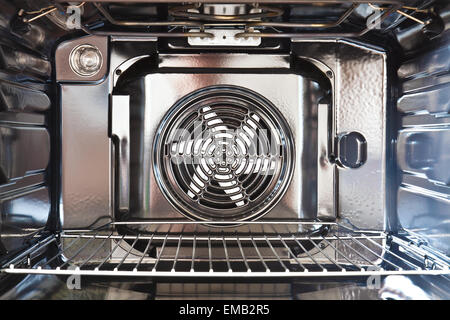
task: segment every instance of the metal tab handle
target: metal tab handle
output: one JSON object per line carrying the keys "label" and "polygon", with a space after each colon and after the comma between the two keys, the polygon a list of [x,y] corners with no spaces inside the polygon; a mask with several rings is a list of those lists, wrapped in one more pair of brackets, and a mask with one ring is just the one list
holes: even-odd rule
{"label": "metal tab handle", "polygon": [[130,109],[129,96],[114,95],[112,96],[111,117],[111,135],[116,139],[118,151],[118,196],[118,207],[120,211],[125,211],[129,210],[129,204],[130,192],[129,187],[130,183],[129,179],[130,163],[130,146],[129,142],[130,134]]}
{"label": "metal tab handle", "polygon": [[339,134],[337,138],[337,163],[341,166],[345,168],[356,169],[362,166],[367,160],[367,143],[365,137],[361,133],[357,132],[345,132]]}

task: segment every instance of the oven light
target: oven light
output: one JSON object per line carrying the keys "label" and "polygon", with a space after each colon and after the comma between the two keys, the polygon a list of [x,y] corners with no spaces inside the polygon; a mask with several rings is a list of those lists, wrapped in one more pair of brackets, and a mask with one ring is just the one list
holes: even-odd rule
{"label": "oven light", "polygon": [[103,58],[101,52],[97,47],[88,44],[84,44],[78,46],[73,49],[70,55],[70,66],[73,71],[77,74],[81,76],[88,77],[95,75],[99,71],[102,66],[103,62]]}

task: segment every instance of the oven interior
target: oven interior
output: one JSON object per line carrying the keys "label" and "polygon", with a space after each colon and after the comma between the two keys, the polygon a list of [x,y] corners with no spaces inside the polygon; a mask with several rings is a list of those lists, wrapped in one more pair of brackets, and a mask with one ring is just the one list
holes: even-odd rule
{"label": "oven interior", "polygon": [[450,127],[449,46],[450,6],[444,1],[259,1],[200,1],[193,3],[154,1],[8,1],[0,0],[0,290],[3,297],[50,297],[36,288],[51,283],[53,297],[78,297],[65,286],[78,275],[89,288],[105,282],[100,298],[118,298],[117,287],[150,298],[199,298],[312,299],[320,298],[361,299],[449,298]]}

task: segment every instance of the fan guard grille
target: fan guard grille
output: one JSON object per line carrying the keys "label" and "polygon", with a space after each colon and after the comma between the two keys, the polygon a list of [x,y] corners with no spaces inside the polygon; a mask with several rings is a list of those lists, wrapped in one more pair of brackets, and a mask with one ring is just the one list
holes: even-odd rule
{"label": "fan guard grille", "polygon": [[292,136],[285,120],[273,105],[267,99],[252,91],[242,87],[221,85],[203,88],[189,94],[178,101],[164,117],[157,132],[154,145],[155,149],[154,167],[156,180],[162,192],[171,204],[183,214],[192,219],[199,220],[241,221],[258,218],[272,208],[284,193],[292,176],[294,157]]}

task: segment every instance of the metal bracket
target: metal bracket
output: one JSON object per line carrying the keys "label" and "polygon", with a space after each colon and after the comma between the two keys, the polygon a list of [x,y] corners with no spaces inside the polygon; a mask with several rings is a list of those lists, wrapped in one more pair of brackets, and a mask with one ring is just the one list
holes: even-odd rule
{"label": "metal bracket", "polygon": [[[241,30],[237,29],[207,29],[207,32],[212,34],[215,36],[210,38],[204,37],[188,37],[188,44],[192,46],[259,46],[261,43],[261,37],[236,37],[236,34],[241,33]],[[257,30],[253,33],[260,33]],[[193,30],[190,32],[194,32],[197,30]]]}
{"label": "metal bracket", "polygon": [[128,96],[113,95],[111,102],[111,135],[115,138],[116,142],[118,158],[118,207],[120,211],[127,211],[129,208],[130,193],[129,188],[130,154],[130,145],[129,141],[130,137],[130,129],[129,125],[130,117],[130,102],[129,104],[130,97]]}
{"label": "metal bracket", "polygon": [[317,161],[317,217],[322,220],[336,220],[336,212],[334,207],[335,179],[335,165],[330,160],[331,148],[330,139],[330,121],[329,121],[331,109],[330,105],[326,104],[319,104],[318,107],[317,123],[318,121],[317,138],[318,142]]}

